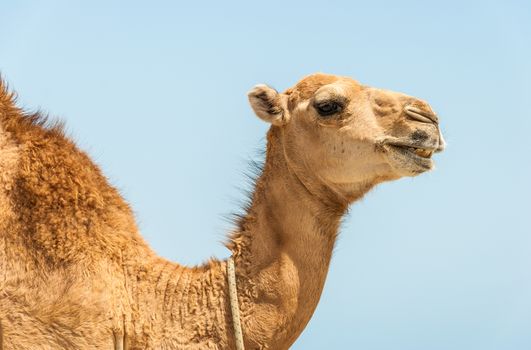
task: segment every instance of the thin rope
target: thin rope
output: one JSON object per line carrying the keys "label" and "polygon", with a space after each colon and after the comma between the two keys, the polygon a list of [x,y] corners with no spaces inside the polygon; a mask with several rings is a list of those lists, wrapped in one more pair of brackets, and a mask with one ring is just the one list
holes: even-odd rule
{"label": "thin rope", "polygon": [[232,255],[227,262],[227,269],[228,283],[229,295],[232,317],[235,336],[236,350],[244,350],[244,346],[242,330],[241,325],[239,305],[237,294],[236,278],[235,273],[235,267]]}

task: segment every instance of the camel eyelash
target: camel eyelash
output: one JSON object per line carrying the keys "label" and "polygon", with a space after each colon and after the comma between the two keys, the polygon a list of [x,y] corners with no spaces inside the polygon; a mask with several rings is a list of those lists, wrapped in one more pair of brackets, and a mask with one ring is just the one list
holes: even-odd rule
{"label": "camel eyelash", "polygon": [[315,101],[313,105],[321,117],[328,117],[339,113],[343,111],[344,107],[346,104],[346,99],[337,97],[321,101]]}

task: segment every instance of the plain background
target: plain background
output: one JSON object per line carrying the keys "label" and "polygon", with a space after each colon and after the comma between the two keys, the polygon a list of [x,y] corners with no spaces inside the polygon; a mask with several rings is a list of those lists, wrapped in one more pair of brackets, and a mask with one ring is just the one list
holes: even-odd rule
{"label": "plain background", "polygon": [[222,217],[238,209],[249,161],[263,148],[267,125],[255,118],[247,104],[246,93],[255,83],[268,83],[282,91],[307,74],[319,71],[354,77],[365,84],[404,92],[428,100],[440,115],[448,146],[446,153],[436,156],[437,171],[420,176],[382,185],[353,206],[341,232],[319,308],[293,349],[467,349],[531,350],[531,148],[528,135],[531,131],[531,3],[527,1],[397,1],[209,2],[13,1],[0,4],[0,69],[5,80],[19,93],[20,104],[29,110],[40,109],[67,122],[69,133],[94,159],[134,207],[142,233],[157,252],[180,263],[197,264],[211,256],[226,257],[228,253],[221,243],[231,226]]}

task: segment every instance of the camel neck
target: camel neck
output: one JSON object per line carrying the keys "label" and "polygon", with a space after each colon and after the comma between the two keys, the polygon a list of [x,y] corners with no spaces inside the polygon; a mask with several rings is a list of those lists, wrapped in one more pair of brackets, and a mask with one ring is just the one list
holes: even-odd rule
{"label": "camel neck", "polygon": [[[235,261],[238,297],[245,348],[287,349],[298,337],[311,317],[321,296],[341,219],[347,208],[346,202],[332,190],[296,171],[286,160],[278,130],[269,131],[266,160],[263,171],[256,183],[250,205],[229,243]],[[187,268],[150,254],[151,258],[126,273],[130,296],[138,313],[151,320],[153,314],[158,315],[149,327],[157,334],[166,334],[158,340],[171,342],[186,334],[204,348],[208,348],[212,342],[224,348],[232,348],[235,339],[232,324],[225,262],[212,260],[201,267]],[[125,332],[143,334],[145,325],[131,321],[131,329]],[[137,343],[139,348],[151,342],[148,338],[145,343]],[[142,255],[133,252],[129,256]]]}
{"label": "camel neck", "polygon": [[289,347],[302,331],[312,315],[319,300],[324,284],[341,219],[347,208],[347,204],[331,190],[299,174],[291,167],[283,152],[279,130],[271,130],[268,134],[268,144],[266,160],[263,172],[257,181],[251,204],[246,216],[241,220],[239,230],[233,237],[231,248],[234,254],[236,263],[240,303],[243,319],[244,336],[250,345],[266,345],[270,348],[282,349]]}

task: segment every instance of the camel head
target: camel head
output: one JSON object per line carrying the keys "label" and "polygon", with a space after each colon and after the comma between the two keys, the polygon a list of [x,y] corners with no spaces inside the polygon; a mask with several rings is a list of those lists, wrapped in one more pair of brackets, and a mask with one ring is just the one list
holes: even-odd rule
{"label": "camel head", "polygon": [[444,150],[445,144],[439,126],[439,119],[428,103],[414,97],[399,93],[365,86],[348,77],[320,74],[314,74],[303,79],[293,87],[281,93],[266,85],[257,85],[249,93],[249,101],[257,116],[271,124],[284,150],[283,155],[296,172],[308,179],[320,182],[346,195],[361,184],[373,184],[406,176],[414,176],[430,170],[435,166],[431,154]]}

